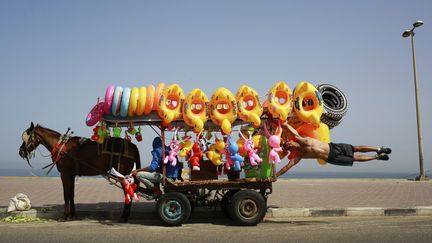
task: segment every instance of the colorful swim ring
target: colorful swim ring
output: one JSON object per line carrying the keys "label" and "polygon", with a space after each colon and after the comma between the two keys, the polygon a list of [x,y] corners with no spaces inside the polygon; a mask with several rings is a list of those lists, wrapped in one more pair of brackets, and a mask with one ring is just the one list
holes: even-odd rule
{"label": "colorful swim ring", "polygon": [[298,84],[295,89],[293,97],[294,103],[294,109],[295,113],[299,119],[305,122],[313,124],[317,126],[320,124],[320,119],[323,112],[324,107],[323,101],[321,95],[317,89],[313,85],[308,82],[303,81]]}
{"label": "colorful swim ring", "polygon": [[106,90],[105,94],[104,103],[104,110],[105,114],[111,114],[111,108],[113,100],[114,92],[116,87],[113,85],[109,85]]}
{"label": "colorful swim ring", "polygon": [[261,123],[261,116],[263,112],[263,107],[260,100],[258,93],[252,88],[243,84],[237,92],[235,98],[237,102],[238,115],[240,119],[246,122],[250,122],[256,128],[260,127]]}
{"label": "colorful swim ring", "polygon": [[173,121],[182,117],[182,112],[181,114],[182,103],[184,99],[184,94],[182,88],[177,84],[172,84],[172,85],[165,87],[161,94],[159,103],[159,107],[158,114],[163,121],[164,125],[167,125]]}
{"label": "colorful swim ring", "polygon": [[98,123],[101,118],[102,118],[104,114],[104,110],[105,104],[104,102],[99,102],[93,107],[86,117],[86,125],[90,127]]}
{"label": "colorful swim ring", "polygon": [[128,87],[127,87],[123,90],[121,102],[121,106],[120,113],[121,117],[127,117],[128,113],[130,97],[131,93],[131,89]]}
{"label": "colorful swim ring", "polygon": [[288,117],[289,113],[291,112],[292,106],[292,93],[290,88],[285,82],[281,81],[273,86],[272,87],[269,92],[266,102],[269,111],[273,117],[278,117],[281,121],[285,121]]}
{"label": "colorful swim ring", "polygon": [[152,111],[154,100],[155,91],[155,87],[151,84],[147,86],[146,101],[144,110],[144,114],[147,115]]}
{"label": "colorful swim ring", "polygon": [[111,111],[111,114],[114,116],[118,116],[120,112],[122,95],[123,89],[121,86],[117,86],[115,89],[113,99]]}
{"label": "colorful swim ring", "polygon": [[222,132],[226,134],[230,134],[232,130],[230,125],[235,121],[237,117],[237,113],[235,103],[236,103],[234,95],[226,88],[221,87],[216,90],[213,94],[210,100],[209,105],[209,114],[212,121],[217,125],[221,127]]}
{"label": "colorful swim ring", "polygon": [[147,88],[145,87],[140,87],[139,89],[139,93],[138,98],[136,110],[135,114],[138,116],[141,116],[144,112],[146,103],[147,95]]}
{"label": "colorful swim ring", "polygon": [[188,126],[193,127],[195,133],[200,133],[203,129],[205,124],[208,119],[208,112],[207,107],[208,99],[205,93],[200,89],[195,88],[186,97],[182,109],[183,119]]}
{"label": "colorful swim ring", "polygon": [[137,87],[133,87],[131,90],[130,98],[129,103],[128,112],[128,116],[133,117],[136,113],[138,103],[139,95],[139,89]]}
{"label": "colorful swim ring", "polygon": [[[321,141],[326,143],[330,143],[330,131],[327,125],[323,123],[320,123],[320,125],[317,129],[317,139]],[[320,165],[325,165],[327,162],[325,160],[319,159],[317,160]]]}
{"label": "colorful swim ring", "polygon": [[152,110],[155,111],[157,111],[159,108],[159,103],[162,92],[165,87],[165,84],[163,83],[159,83],[156,88],[155,91],[153,106]]}

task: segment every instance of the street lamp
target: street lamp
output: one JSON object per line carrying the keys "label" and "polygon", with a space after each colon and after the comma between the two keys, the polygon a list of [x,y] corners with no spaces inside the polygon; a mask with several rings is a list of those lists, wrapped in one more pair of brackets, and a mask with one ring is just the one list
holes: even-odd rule
{"label": "street lamp", "polygon": [[414,29],[423,25],[423,21],[419,20],[413,24],[413,28],[411,30],[407,30],[402,33],[403,38],[410,37],[411,37],[412,49],[413,66],[414,74],[415,96],[416,102],[417,127],[418,137],[419,159],[420,169],[420,175],[415,179],[420,181],[424,181],[428,180],[428,178],[425,174],[425,172],[423,164],[423,149],[422,132],[420,122],[419,96],[418,91],[418,85],[416,67],[415,49],[414,44]]}

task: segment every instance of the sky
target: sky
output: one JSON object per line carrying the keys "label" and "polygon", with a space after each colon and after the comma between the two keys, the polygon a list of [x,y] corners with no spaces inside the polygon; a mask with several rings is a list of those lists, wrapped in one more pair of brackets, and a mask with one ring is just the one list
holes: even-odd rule
{"label": "sky", "polygon": [[[418,174],[419,166],[411,44],[410,38],[402,38],[402,31],[409,29],[416,20],[424,20],[424,25],[416,30],[415,40],[425,169],[432,174],[431,130],[432,118],[432,48],[432,2],[427,0],[339,1],[277,1],[273,0],[259,1],[96,1],[44,1],[0,0],[0,83],[2,87],[0,98],[1,116],[0,169],[23,169],[28,167],[18,154],[22,133],[32,121],[63,133],[70,127],[76,135],[90,137],[93,129],[85,125],[85,116],[95,104],[98,97],[103,97],[107,86],[111,84],[127,87],[139,87],[162,82],[166,84],[178,83],[186,93],[195,88],[201,88],[209,97],[218,87],[226,87],[234,93],[243,83],[254,88],[264,96],[273,84],[283,80],[292,88],[301,81],[332,84],[342,90],[348,99],[349,110],[340,125],[331,130],[331,141],[360,145],[388,146],[393,149],[390,160],[356,164],[352,167],[322,166],[312,160],[304,160],[291,171],[296,172],[328,172],[395,173]],[[41,149],[32,161],[36,169],[49,163],[48,151]],[[138,143],[144,166],[150,161],[150,143]],[[149,128],[144,133],[151,137],[155,135]]]}

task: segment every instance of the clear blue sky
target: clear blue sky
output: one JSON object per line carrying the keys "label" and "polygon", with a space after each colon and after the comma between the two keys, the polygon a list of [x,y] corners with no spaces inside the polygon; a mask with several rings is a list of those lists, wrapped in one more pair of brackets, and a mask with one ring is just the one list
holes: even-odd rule
{"label": "clear blue sky", "polygon": [[[331,139],[336,142],[390,146],[394,151],[389,162],[373,162],[348,168],[333,166],[320,166],[314,161],[305,161],[296,167],[293,171],[366,172],[401,172],[410,174],[418,172],[418,155],[413,77],[410,39],[402,38],[401,33],[419,18],[426,23],[417,30],[416,42],[422,118],[425,166],[428,171],[432,168],[431,136],[432,112],[432,51],[432,1],[426,1],[181,1],[9,1],[1,0],[0,5],[0,56],[1,112],[0,169],[25,168],[26,164],[18,155],[22,132],[33,121],[62,132],[71,127],[77,135],[91,137],[92,130],[85,125],[85,117],[99,96],[103,97],[106,87],[110,84],[133,87],[159,83],[179,83],[186,92],[198,86],[210,96],[217,87],[224,86],[235,92],[243,84],[248,84],[264,95],[275,82],[285,80],[292,88],[303,79],[315,83],[331,83],[342,89],[349,99],[349,111],[342,124],[331,131]],[[140,143],[141,156],[145,165],[149,158],[149,144]],[[48,163],[38,152],[34,164],[38,168]],[[149,137],[154,135],[148,130]]]}

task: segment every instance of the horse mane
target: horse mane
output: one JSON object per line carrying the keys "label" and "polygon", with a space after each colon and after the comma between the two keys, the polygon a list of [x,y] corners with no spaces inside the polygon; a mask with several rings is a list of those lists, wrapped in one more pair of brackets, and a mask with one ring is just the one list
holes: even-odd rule
{"label": "horse mane", "polygon": [[56,131],[46,127],[39,124],[38,125],[37,123],[36,128],[41,128],[48,131],[48,132],[53,133],[57,135],[61,135],[60,133]]}

